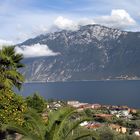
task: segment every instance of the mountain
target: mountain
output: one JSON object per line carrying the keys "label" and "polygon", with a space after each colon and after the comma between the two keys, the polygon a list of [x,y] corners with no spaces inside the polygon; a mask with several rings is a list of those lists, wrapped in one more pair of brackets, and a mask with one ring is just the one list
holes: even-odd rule
{"label": "mountain", "polygon": [[70,31],[64,30],[57,32],[44,34],[31,39],[27,40],[18,46],[26,45],[41,44],[48,45],[49,49],[50,49],[54,52],[59,52],[59,55],[33,58],[25,58],[23,62],[27,65],[23,72],[26,76],[27,81],[62,81],[85,80],[98,80],[121,79],[139,79],[140,75],[140,32],[128,32],[99,25],[85,25],[87,26],[82,26],[76,31]]}

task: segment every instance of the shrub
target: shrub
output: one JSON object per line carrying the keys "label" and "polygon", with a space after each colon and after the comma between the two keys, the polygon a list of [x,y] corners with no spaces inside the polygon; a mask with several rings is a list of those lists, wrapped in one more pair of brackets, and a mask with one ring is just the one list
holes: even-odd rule
{"label": "shrub", "polygon": [[23,115],[27,108],[26,104],[23,98],[19,95],[15,94],[12,90],[6,89],[2,90],[0,90],[0,127],[3,124],[8,124],[6,123],[11,122],[13,121],[19,124],[22,124],[24,120],[23,117]]}
{"label": "shrub", "polygon": [[116,133],[109,128],[107,127],[103,127],[99,129],[97,130],[99,131],[97,131],[99,135],[99,139],[102,140],[113,140],[115,137]]}
{"label": "shrub", "polygon": [[34,109],[39,113],[43,112],[46,108],[47,107],[47,103],[45,99],[36,93],[32,96],[28,96],[26,99],[27,106]]}

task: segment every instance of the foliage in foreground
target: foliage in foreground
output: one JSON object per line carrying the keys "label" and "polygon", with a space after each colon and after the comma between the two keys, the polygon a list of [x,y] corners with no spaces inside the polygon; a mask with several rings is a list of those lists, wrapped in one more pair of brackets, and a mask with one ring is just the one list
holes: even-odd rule
{"label": "foliage in foreground", "polygon": [[[23,115],[26,110],[26,104],[21,96],[15,94],[13,90],[14,86],[15,87],[19,89],[21,88],[23,81],[24,83],[24,78],[22,74],[19,72],[19,68],[21,68],[24,66],[21,62],[23,55],[21,54],[16,53],[15,50],[14,46],[4,46],[0,51],[0,137],[2,133],[1,130],[1,126],[10,122],[14,122],[17,124],[22,125],[24,121]],[[0,138],[1,140],[1,136]]]}
{"label": "foliage in foreground", "polygon": [[93,132],[88,131],[84,133],[79,134],[78,136],[74,136],[73,133],[79,126],[80,123],[86,120],[91,120],[85,116],[86,117],[82,117],[75,120],[71,120],[74,113],[77,113],[71,108],[62,108],[62,109],[50,113],[49,116],[48,123],[45,125],[40,116],[36,113],[30,110],[25,116],[27,121],[26,120],[26,124],[24,126],[20,126],[16,124],[10,123],[7,125],[6,125],[2,127],[9,130],[13,130],[23,135],[22,140],[28,140],[26,139],[35,140],[78,140],[80,139],[88,136],[97,137],[95,133]]}
{"label": "foliage in foreground", "polygon": [[0,90],[0,127],[3,124],[7,124],[9,122],[13,121],[19,124],[22,124],[24,120],[23,119],[23,115],[26,110],[26,104],[21,96],[17,95],[10,90],[6,89],[8,90]]}
{"label": "foliage in foreground", "polygon": [[99,136],[99,140],[139,140],[139,137],[135,136],[136,135],[122,134],[110,129],[109,127],[102,127],[98,129],[97,132]]}

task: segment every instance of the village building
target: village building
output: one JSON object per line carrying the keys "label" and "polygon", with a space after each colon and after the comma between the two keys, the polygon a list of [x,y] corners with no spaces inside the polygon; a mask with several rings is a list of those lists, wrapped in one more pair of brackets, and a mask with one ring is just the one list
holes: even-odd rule
{"label": "village building", "polygon": [[80,108],[80,106],[88,105],[88,103],[81,103],[78,101],[68,101],[67,104],[75,108]]}
{"label": "village building", "polygon": [[127,132],[127,128],[116,124],[109,124],[109,126],[111,129],[116,131],[117,132],[125,134]]}

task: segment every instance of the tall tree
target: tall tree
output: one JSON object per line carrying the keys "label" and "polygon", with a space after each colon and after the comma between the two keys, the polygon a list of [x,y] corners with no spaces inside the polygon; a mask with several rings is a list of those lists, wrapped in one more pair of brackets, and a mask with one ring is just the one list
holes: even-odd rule
{"label": "tall tree", "polygon": [[24,119],[23,115],[26,110],[26,104],[24,100],[20,95],[16,95],[13,90],[13,88],[15,85],[19,90],[24,80],[24,78],[20,72],[18,70],[23,67],[23,63],[22,65],[21,61],[23,59],[23,55],[21,54],[16,53],[15,48],[14,46],[5,46],[0,50],[0,139],[2,139],[1,136],[1,134],[4,134],[4,137],[6,133],[2,132],[1,129],[1,128],[3,124],[7,124],[9,121],[14,122],[21,125],[25,121],[22,119]]}
{"label": "tall tree", "polygon": [[21,62],[22,58],[23,60],[23,55],[21,54],[16,53],[15,48],[15,46],[7,46],[3,47],[0,51],[0,89],[7,88],[11,89],[14,86],[19,89],[20,89],[23,82],[24,82],[24,78],[22,74],[18,71],[18,69],[24,67],[24,66]]}

